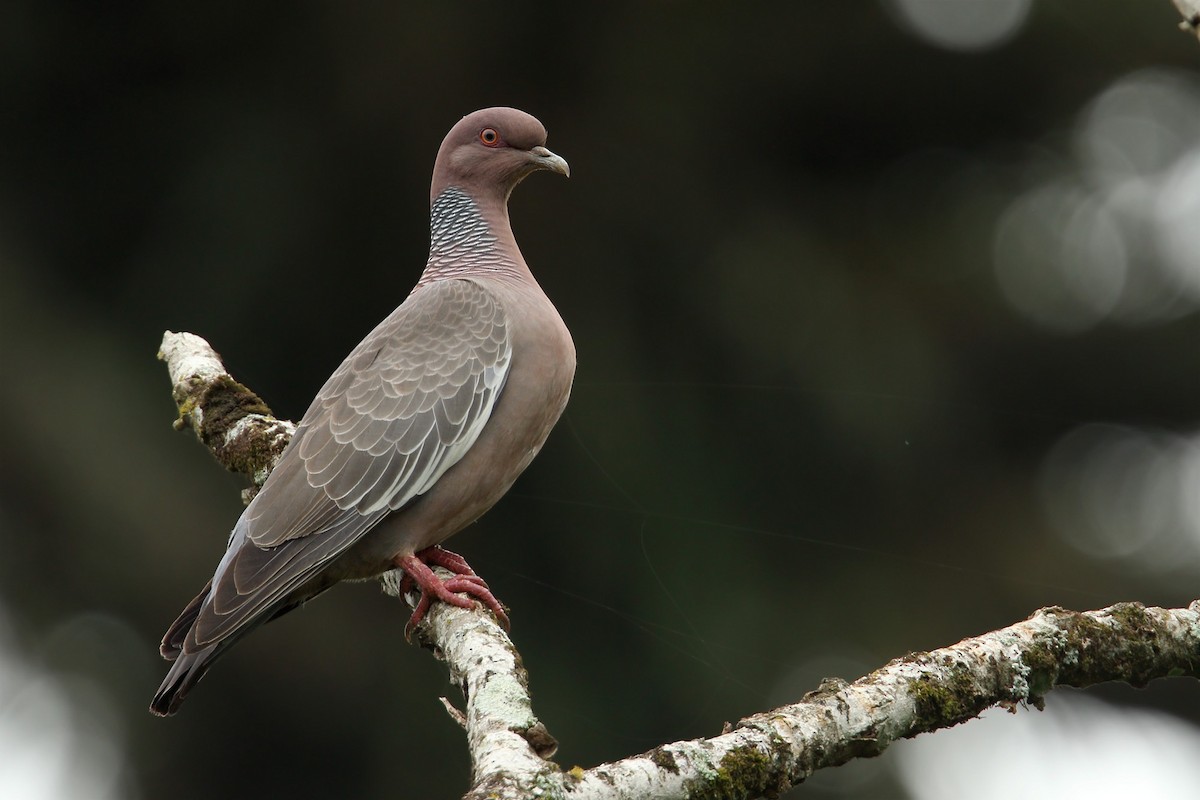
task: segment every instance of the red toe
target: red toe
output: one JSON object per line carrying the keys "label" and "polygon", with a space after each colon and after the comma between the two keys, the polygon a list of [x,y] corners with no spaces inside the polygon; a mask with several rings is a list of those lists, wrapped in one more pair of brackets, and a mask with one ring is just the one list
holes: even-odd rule
{"label": "red toe", "polygon": [[[499,623],[507,630],[510,626],[510,620],[502,605],[492,593],[484,580],[475,573],[460,555],[435,546],[412,555],[399,557],[393,563],[405,572],[401,582],[401,590],[406,593],[415,586],[421,589],[421,597],[405,628],[406,639],[410,638],[412,633],[428,611],[434,599],[464,608],[473,607],[472,598],[479,601],[495,615]],[[430,570],[430,565],[442,567],[456,574],[443,581]]]}

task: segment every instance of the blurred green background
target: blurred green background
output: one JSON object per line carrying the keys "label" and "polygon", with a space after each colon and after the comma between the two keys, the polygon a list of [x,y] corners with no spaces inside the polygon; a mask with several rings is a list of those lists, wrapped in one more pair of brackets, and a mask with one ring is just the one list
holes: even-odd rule
{"label": "blurred green background", "polygon": [[[531,673],[536,709],[561,744],[560,764],[589,766],[676,739],[717,734],[723,722],[800,697],[828,674],[853,679],[894,657],[1016,622],[1044,604],[1093,609],[1124,599],[1174,607],[1200,596],[1200,50],[1167,0],[873,0],[752,3],[283,3],[117,6],[11,0],[0,7],[0,763],[0,794],[16,797],[456,797],[468,787],[466,744],[435,698],[450,691],[442,667],[401,637],[407,612],[370,585],[346,586],[246,639],[215,667],[176,719],[156,720],[144,710],[165,669],[155,650],[163,629],[210,575],[240,508],[238,479],[221,471],[189,434],[175,434],[167,373],[154,357],[163,329],[198,332],[281,417],[296,418],[343,355],[404,297],[425,263],[428,179],[439,140],[461,115],[485,105],[512,104],[539,116],[574,177],[534,176],[513,195],[512,222],[528,262],[572,329],[580,355],[576,387],[566,416],[533,466],[498,508],[452,541],[512,609],[513,636]],[[940,798],[905,766],[907,742],[879,759],[820,774],[796,796]],[[1089,691],[1112,714],[1136,711],[1198,737],[1200,689],[1183,680]],[[981,780],[994,746],[961,758]],[[1169,771],[1162,749],[1141,762],[1148,773]]]}

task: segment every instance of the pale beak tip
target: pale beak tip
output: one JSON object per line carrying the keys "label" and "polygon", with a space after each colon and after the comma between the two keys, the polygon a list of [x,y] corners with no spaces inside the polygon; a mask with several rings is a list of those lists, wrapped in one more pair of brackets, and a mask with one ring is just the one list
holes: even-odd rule
{"label": "pale beak tip", "polygon": [[537,163],[539,167],[562,175],[566,177],[570,177],[570,168],[567,161],[546,148],[542,146],[533,147],[530,152],[534,154]]}

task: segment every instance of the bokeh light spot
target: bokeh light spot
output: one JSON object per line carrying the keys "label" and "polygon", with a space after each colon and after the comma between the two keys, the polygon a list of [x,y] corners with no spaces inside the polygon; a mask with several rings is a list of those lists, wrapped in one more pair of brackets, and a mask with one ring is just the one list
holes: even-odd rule
{"label": "bokeh light spot", "polygon": [[1200,571],[1200,553],[1200,516],[1186,477],[1199,470],[1196,443],[1179,435],[1095,424],[1079,426],[1060,439],[1045,458],[1041,479],[1043,505],[1058,535],[1073,548],[1097,560],[1124,560],[1129,568],[1156,573],[1185,573],[1184,580]]}
{"label": "bokeh light spot", "polygon": [[1059,183],[1042,186],[1015,200],[998,223],[993,252],[997,278],[1002,291],[1011,304],[1034,322],[1051,329],[1067,332],[1084,330],[1105,317],[1120,299],[1126,278],[1127,258],[1123,240],[1112,213],[1078,187]]}
{"label": "bokeh light spot", "polygon": [[1124,76],[1096,96],[1079,114],[1074,137],[1074,156],[1056,165],[1054,177],[1016,197],[997,221],[993,252],[997,281],[1010,306],[1037,325],[1061,333],[1076,333],[1108,320],[1130,325],[1159,324],[1193,311],[1200,300],[1200,177],[1200,99],[1200,83],[1193,77],[1163,70],[1143,70]]}
{"label": "bokeh light spot", "polygon": [[929,44],[955,51],[982,51],[999,46],[1014,37],[1028,18],[1032,0],[889,0],[887,6],[904,29]]}
{"label": "bokeh light spot", "polygon": [[126,795],[123,771],[123,736],[112,722],[119,718],[105,690],[94,681],[42,671],[22,654],[8,631],[0,608],[0,754],[0,797],[27,800],[62,800],[86,797],[101,800]]}
{"label": "bokeh light spot", "polygon": [[1026,800],[1159,798],[1193,797],[1200,782],[1200,728],[1165,713],[1140,709],[1123,709],[1077,692],[1057,691],[1047,697],[1045,712],[1019,710],[1013,715],[995,708],[966,724],[894,745],[898,775],[912,800],[997,800],[1018,797]]}
{"label": "bokeh light spot", "polygon": [[1161,70],[1143,70],[1122,77],[1094,98],[1081,114],[1076,132],[1076,147],[1085,171],[1100,182],[1111,183],[1134,177],[1148,177],[1160,174],[1169,169],[1200,135],[1200,91],[1192,78]]}
{"label": "bokeh light spot", "polygon": [[1188,294],[1196,301],[1200,301],[1200,148],[1191,151],[1182,158],[1167,177],[1154,207],[1157,252],[1164,266]]}

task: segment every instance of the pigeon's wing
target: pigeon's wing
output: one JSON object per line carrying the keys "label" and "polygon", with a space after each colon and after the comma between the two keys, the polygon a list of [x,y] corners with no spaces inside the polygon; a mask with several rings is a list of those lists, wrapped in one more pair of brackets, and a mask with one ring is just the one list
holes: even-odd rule
{"label": "pigeon's wing", "polygon": [[200,607],[182,647],[185,654],[210,646],[254,624],[388,514],[429,490],[473,445],[489,419],[507,377],[513,351],[504,311],[492,294],[470,280],[432,282],[416,291],[351,353],[316,396],[274,472],[239,520],[206,601]]}

